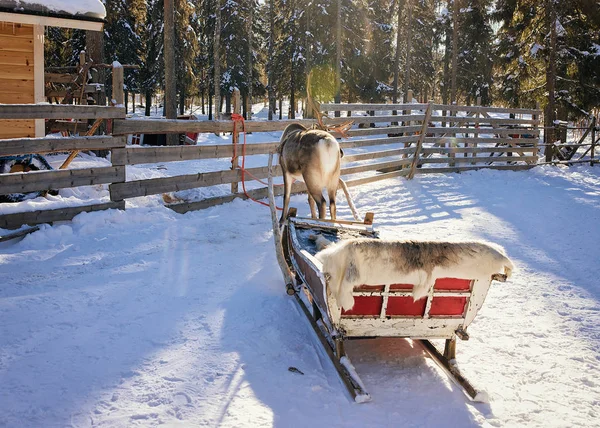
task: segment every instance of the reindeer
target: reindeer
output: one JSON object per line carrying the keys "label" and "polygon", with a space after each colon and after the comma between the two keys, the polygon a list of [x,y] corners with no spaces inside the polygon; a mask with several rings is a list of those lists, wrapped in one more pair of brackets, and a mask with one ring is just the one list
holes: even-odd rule
{"label": "reindeer", "polygon": [[308,200],[312,217],[316,218],[315,202],[318,207],[319,218],[323,220],[326,216],[326,201],[322,192],[323,188],[327,189],[331,219],[336,220],[336,193],[340,179],[340,165],[343,154],[336,139],[329,133],[325,131],[307,128],[300,124],[289,124],[284,131],[278,148],[279,162],[282,169],[284,181],[284,198],[283,211],[280,220],[281,225],[287,216],[293,179],[300,179],[304,181],[308,190]]}

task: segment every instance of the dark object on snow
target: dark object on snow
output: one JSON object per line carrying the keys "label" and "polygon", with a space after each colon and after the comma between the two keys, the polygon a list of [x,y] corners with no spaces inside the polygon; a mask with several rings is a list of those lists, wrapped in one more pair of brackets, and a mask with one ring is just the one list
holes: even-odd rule
{"label": "dark object on snow", "polygon": [[[45,158],[38,154],[29,154],[25,155],[0,157],[0,174],[19,173],[23,173],[42,170],[52,170],[52,168]],[[50,190],[46,191],[42,191],[26,193],[15,193],[4,195],[0,195],[0,203],[20,202],[27,199],[33,199],[44,194],[49,193],[53,195],[58,195],[58,191],[54,190]]]}
{"label": "dark object on snow", "polygon": [[303,375],[304,375],[304,373],[295,367],[292,367],[292,366],[288,368],[288,371],[295,373],[297,373]]}

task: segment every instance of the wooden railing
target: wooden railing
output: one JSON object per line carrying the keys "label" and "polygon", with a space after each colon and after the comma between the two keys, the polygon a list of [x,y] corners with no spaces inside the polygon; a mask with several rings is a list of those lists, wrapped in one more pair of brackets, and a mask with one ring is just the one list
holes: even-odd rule
{"label": "wooden railing", "polygon": [[[22,224],[33,224],[69,219],[80,212],[110,208],[124,209],[126,199],[219,185],[231,184],[231,191],[225,195],[190,201],[181,201],[167,205],[177,212],[201,209],[248,196],[257,199],[268,197],[264,186],[241,192],[237,184],[243,179],[237,158],[241,155],[240,125],[235,130],[232,120],[204,121],[150,119],[126,119],[118,106],[109,110],[85,110],[98,115],[106,114],[113,118],[113,136],[5,140],[0,142],[0,155],[98,149],[110,149],[112,166],[108,167],[9,174],[0,175],[0,194],[23,192],[109,183],[110,202],[80,207],[0,216],[0,228],[15,228]],[[325,124],[339,124],[353,119],[355,125],[339,143],[345,152],[342,174],[349,187],[402,176],[410,178],[419,174],[457,172],[486,168],[516,170],[530,169],[537,163],[540,118],[541,110],[508,109],[474,106],[448,106],[429,104],[325,104],[321,107],[332,115],[336,111],[353,113],[351,117],[332,117],[323,119]],[[125,172],[128,165],[189,161],[202,159],[232,159],[232,169],[149,179],[127,181]],[[185,132],[213,133],[230,131],[238,146],[235,150],[232,143],[188,146],[134,147],[126,145],[126,134],[179,133]],[[282,131],[290,123],[316,124],[315,120],[252,121],[246,121],[246,131],[254,133]],[[246,156],[264,155],[274,151],[280,142],[271,141],[245,145]],[[265,155],[264,165],[246,169],[256,178],[265,179],[268,174]],[[52,109],[36,110],[32,107],[30,113],[41,117],[55,113]],[[298,182],[293,185],[293,192],[305,191],[304,183]],[[362,154],[351,149],[370,147],[375,149]],[[522,116],[518,118],[492,117],[511,114]],[[381,113],[374,116],[366,116],[373,111]],[[83,109],[71,114],[80,114],[83,118]],[[281,187],[276,187],[276,194],[281,194]],[[247,182],[254,180],[245,174]],[[401,113],[393,116],[393,110]]]}

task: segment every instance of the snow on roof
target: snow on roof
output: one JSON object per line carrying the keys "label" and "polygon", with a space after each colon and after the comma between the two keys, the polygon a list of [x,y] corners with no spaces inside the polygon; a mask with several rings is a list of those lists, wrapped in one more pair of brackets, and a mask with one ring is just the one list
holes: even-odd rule
{"label": "snow on roof", "polygon": [[75,18],[92,19],[104,19],[106,15],[106,10],[101,0],[0,0],[0,10],[9,11],[19,13],[28,13],[40,15],[52,15],[67,16],[71,15]]}

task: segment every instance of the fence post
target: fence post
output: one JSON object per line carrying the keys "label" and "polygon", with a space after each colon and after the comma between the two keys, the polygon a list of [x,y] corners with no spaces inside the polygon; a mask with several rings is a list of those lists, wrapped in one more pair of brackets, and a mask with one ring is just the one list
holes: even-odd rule
{"label": "fence post", "polygon": [[[476,100],[476,108],[477,108],[475,116],[475,126],[474,124],[475,129],[479,129],[479,119],[481,114],[480,111],[482,99],[479,95]],[[477,140],[478,139],[480,134],[478,133],[474,133],[474,141],[471,146],[476,149],[478,145]],[[471,155],[472,158],[476,158],[477,154],[475,150]],[[472,165],[476,165],[477,163],[474,159],[471,163]]]}
{"label": "fence post", "polygon": [[419,160],[420,154],[424,140],[428,130],[428,125],[432,114],[433,108],[433,100],[429,102],[422,125],[421,130],[413,158],[408,176],[406,177],[411,180],[414,176],[417,165]]}
{"label": "fence post", "polygon": [[[242,125],[234,123],[234,130],[232,134],[232,142],[234,150],[234,154],[232,158],[232,164],[231,169],[233,170],[239,168],[239,159],[238,154],[240,150],[238,149],[239,143],[239,127]],[[233,113],[239,115],[241,112],[241,98],[239,89],[235,87],[233,94]],[[237,182],[231,182],[231,193],[234,194],[238,193],[239,187]]]}
{"label": "fence post", "polygon": [[112,80],[112,103],[115,105],[124,105],[124,70],[122,65],[118,61],[114,61],[112,65],[112,73],[113,71]]}

